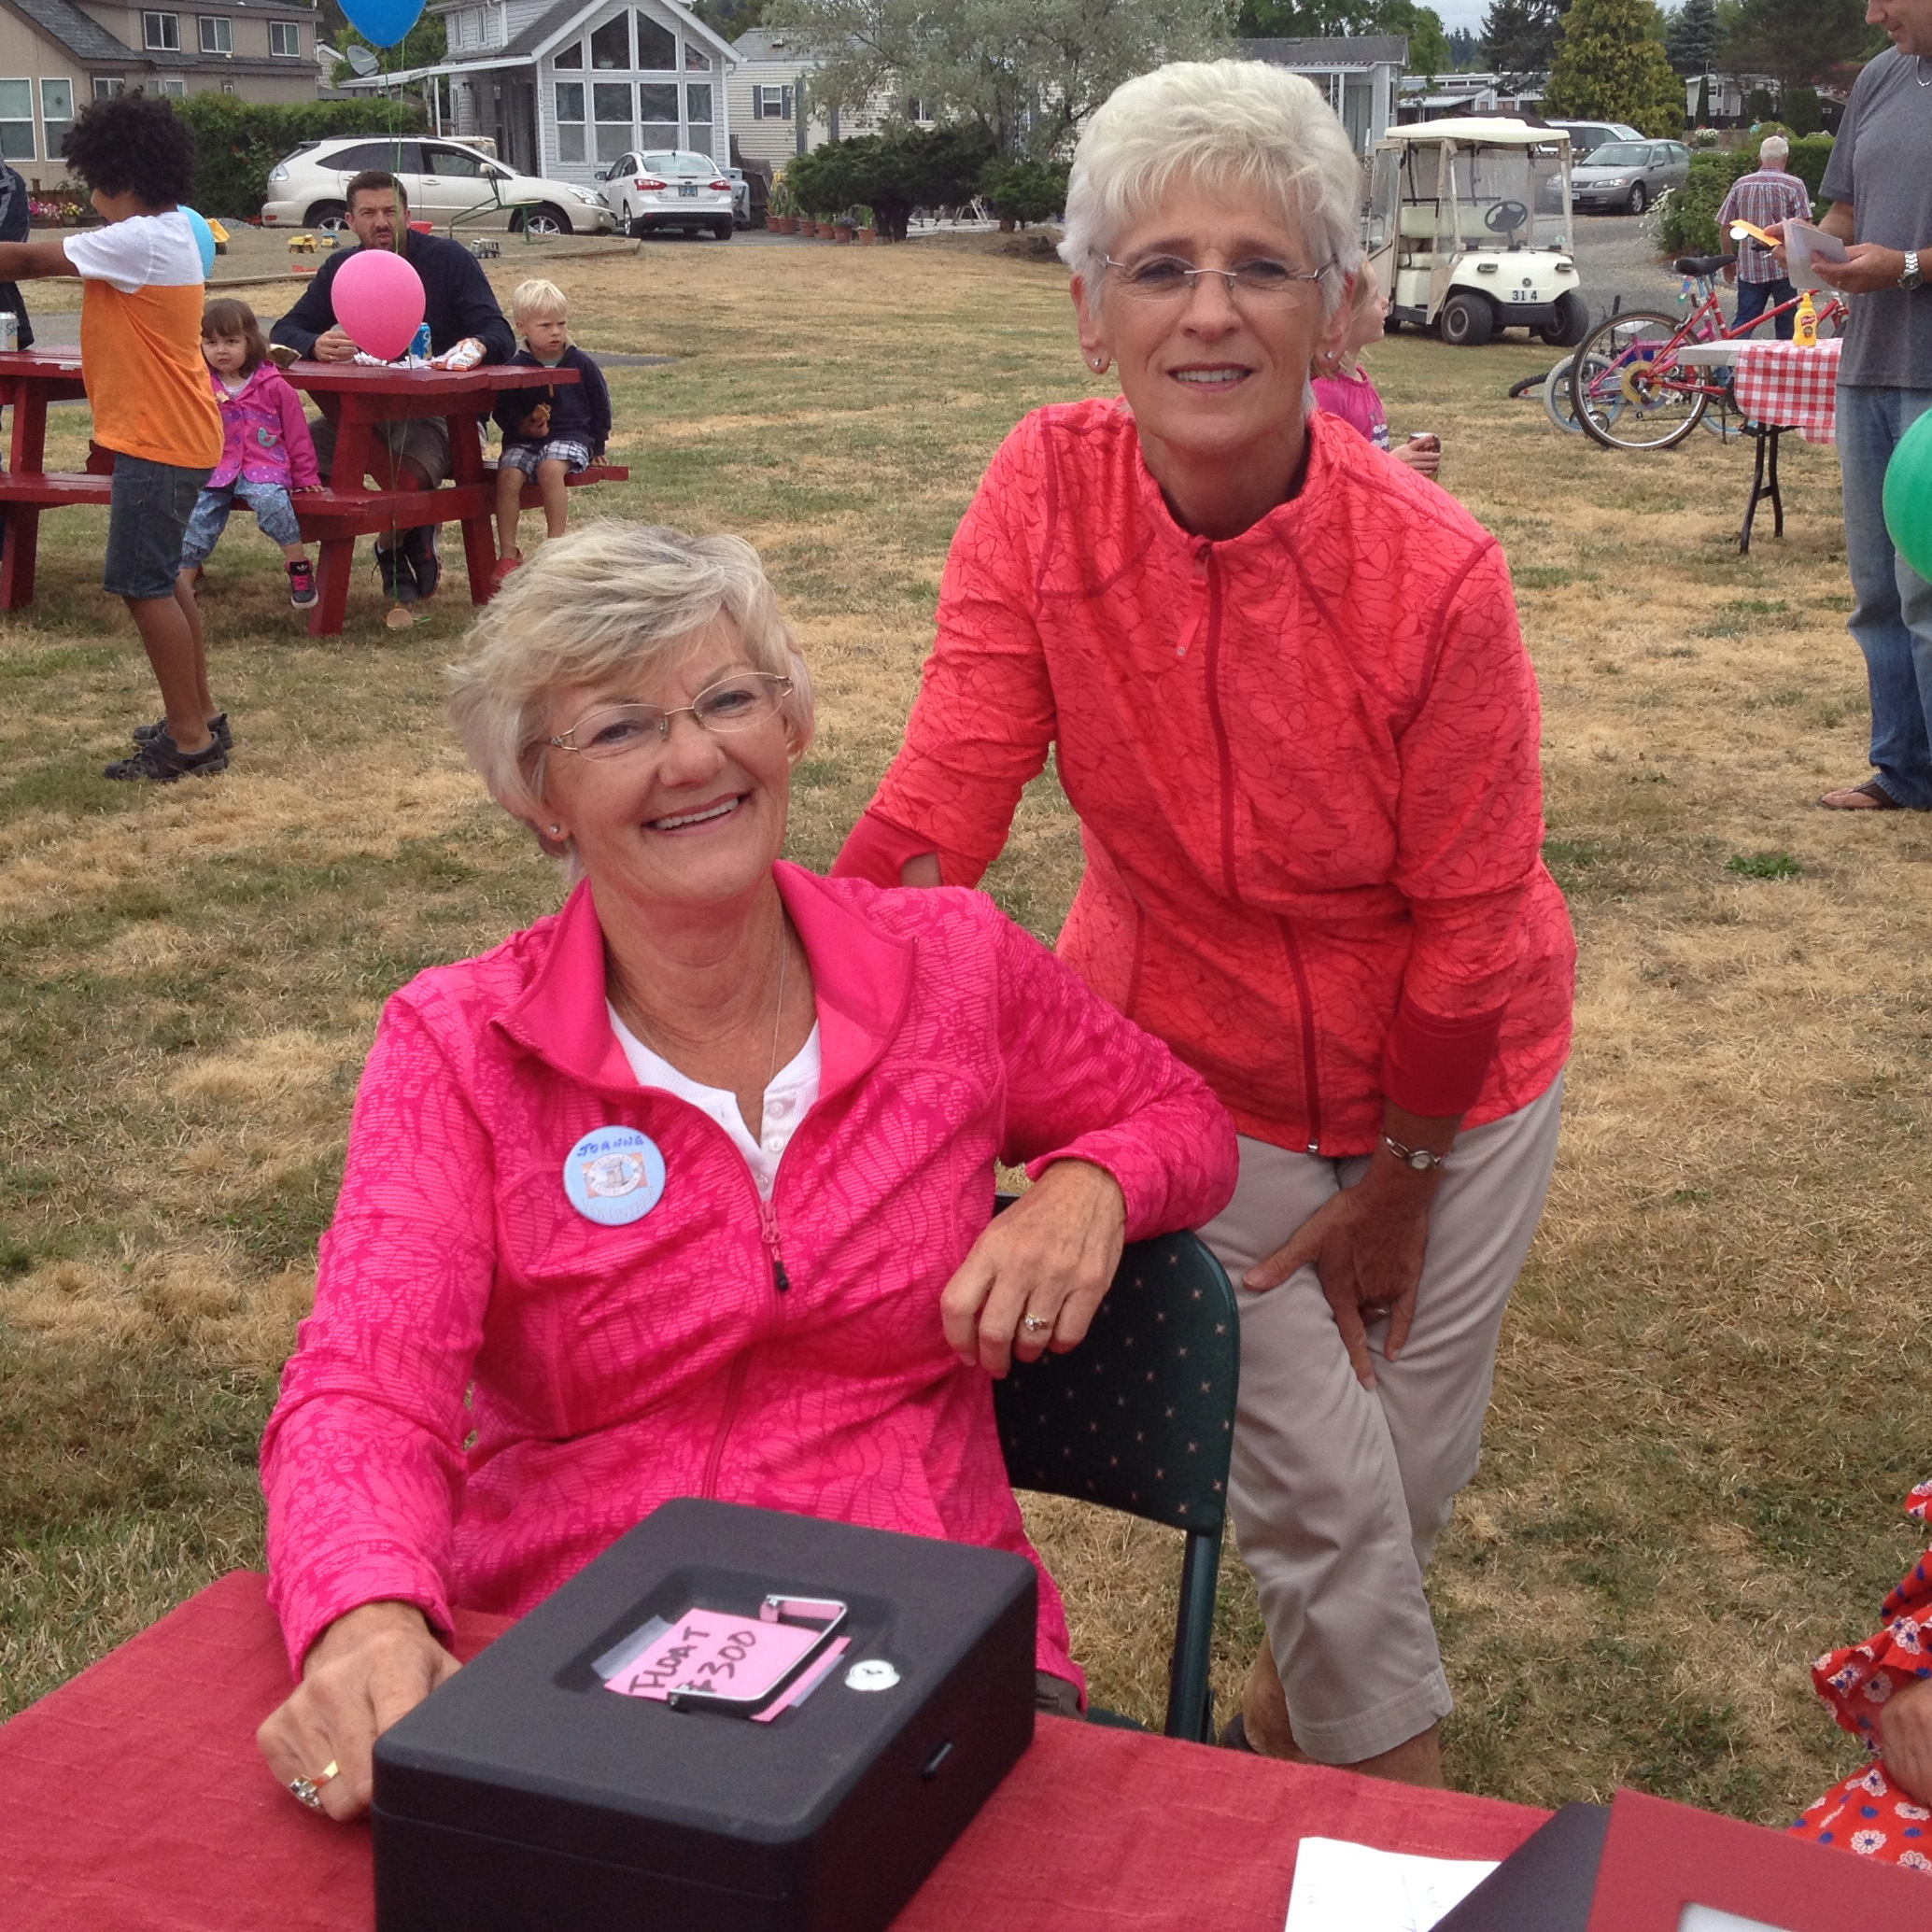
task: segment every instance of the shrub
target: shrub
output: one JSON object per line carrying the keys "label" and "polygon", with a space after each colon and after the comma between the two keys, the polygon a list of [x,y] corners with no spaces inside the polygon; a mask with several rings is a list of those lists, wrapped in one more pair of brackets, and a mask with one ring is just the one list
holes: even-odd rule
{"label": "shrub", "polygon": [[960,204],[971,199],[989,157],[989,142],[975,129],[941,128],[898,132],[827,143],[789,163],[784,179],[802,210],[827,219],[861,205],[871,207],[879,233],[903,241],[913,207]]}
{"label": "shrub", "polygon": [[301,142],[340,135],[409,134],[420,131],[424,119],[416,104],[388,100],[325,101],[271,104],[246,102],[235,96],[207,91],[176,103],[176,112],[193,128],[199,148],[193,205],[205,216],[247,220],[256,219],[268,194],[268,172]]}
{"label": "shrub", "polygon": [[1070,170],[1065,165],[994,159],[986,163],[979,177],[979,191],[998,216],[1023,225],[1057,217],[1064,211]]}
{"label": "shrub", "polygon": [[1810,135],[1822,132],[1824,124],[1821,101],[1815,88],[1809,86],[1792,86],[1784,90],[1781,104],[1782,115],[1796,135]]}

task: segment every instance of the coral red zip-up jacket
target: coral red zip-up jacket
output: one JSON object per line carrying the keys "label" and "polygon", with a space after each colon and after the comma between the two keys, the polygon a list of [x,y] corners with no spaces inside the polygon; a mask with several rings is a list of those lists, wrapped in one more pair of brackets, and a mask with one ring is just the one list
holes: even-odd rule
{"label": "coral red zip-up jacket", "polygon": [[1330,1156],[1364,1153],[1378,1141],[1385,1095],[1418,1113],[1488,1122],[1530,1103],[1561,1070],[1570,1037],[1575,950],[1562,896],[1543,864],[1538,699],[1500,545],[1451,498],[1332,417],[1312,416],[1304,487],[1237,539],[1209,543],[1179,529],[1142,458],[1135,421],[1121,403],[1093,401],[1036,411],[998,452],[955,538],[941,586],[936,642],[900,752],[834,870],[887,881],[912,853],[938,851],[947,883],[972,884],[1003,846],[1020,792],[1056,747],[1060,780],[1080,821],[1087,869],[1060,940],[1060,952],[1095,990],[1202,1071],[1244,1134]]}
{"label": "coral red zip-up jacket", "polygon": [[[1064,1153],[1104,1166],[1122,1187],[1130,1240],[1211,1218],[1233,1193],[1236,1145],[1226,1117],[1201,1081],[976,894],[878,892],[779,866],[777,881],[813,972],[822,1058],[821,1093],[785,1148],[769,1206],[724,1128],[688,1102],[638,1082],[614,1037],[606,1006],[603,935],[589,887],[487,956],[423,973],[388,1003],[359,1095],[338,1211],[321,1248],[318,1289],[262,1445],[273,1601],[295,1668],[325,1625],[364,1601],[409,1601],[446,1630],[452,1604],[520,1615],[667,1498],[700,1495],[1011,1550],[1034,1558],[1000,1455],[989,1376],[955,1359],[943,1339],[938,1298],[993,1212],[994,1155],[1039,1166]],[[649,1135],[664,1159],[662,1197],[628,1225],[599,1225],[565,1193],[565,1162],[583,1136],[610,1126]],[[1078,1682],[1058,1593],[1041,1572],[1039,1667]]]}

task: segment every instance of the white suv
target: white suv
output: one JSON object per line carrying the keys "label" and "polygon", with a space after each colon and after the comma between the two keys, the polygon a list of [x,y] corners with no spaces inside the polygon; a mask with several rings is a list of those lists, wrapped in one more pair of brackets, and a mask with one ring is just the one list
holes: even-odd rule
{"label": "white suv", "polygon": [[476,148],[453,140],[362,136],[303,142],[270,172],[270,196],[261,212],[264,227],[339,228],[346,221],[346,185],[357,173],[377,168],[393,174],[404,191],[412,217],[440,225],[457,224],[453,230],[508,227],[538,233],[607,233],[614,223],[610,210],[592,189],[517,174]]}
{"label": "white suv", "polygon": [[634,151],[624,156],[599,176],[604,200],[623,234],[635,235],[656,229],[680,229],[692,235],[708,229],[718,240],[730,240],[734,231],[734,187],[727,171],[720,168],[711,157],[690,151]]}

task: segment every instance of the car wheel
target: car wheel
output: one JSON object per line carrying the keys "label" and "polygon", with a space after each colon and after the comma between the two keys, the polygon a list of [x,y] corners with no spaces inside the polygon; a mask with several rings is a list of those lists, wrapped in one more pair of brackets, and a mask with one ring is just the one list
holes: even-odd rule
{"label": "car wheel", "polygon": [[1557,299],[1552,318],[1542,326],[1539,332],[1545,343],[1558,347],[1572,348],[1581,343],[1589,327],[1589,311],[1582,297],[1576,291],[1566,291]]}
{"label": "car wheel", "polygon": [[1488,343],[1495,330],[1495,313],[1485,295],[1464,290],[1452,294],[1445,303],[1440,317],[1441,335],[1445,342],[1457,346],[1481,346]]}
{"label": "car wheel", "polygon": [[1627,212],[1632,216],[1641,216],[1647,205],[1647,195],[1643,184],[1640,181],[1630,189],[1627,203]]}
{"label": "car wheel", "polygon": [[626,238],[636,239],[641,233],[634,217],[627,206],[620,209],[618,226],[621,235]]}
{"label": "car wheel", "polygon": [[345,204],[335,201],[325,201],[314,204],[304,214],[303,226],[332,232],[341,231],[346,224],[346,208]]}
{"label": "car wheel", "polygon": [[712,222],[712,233],[718,241],[730,241],[735,232],[735,224],[731,219],[726,219]]}
{"label": "car wheel", "polygon": [[539,235],[567,235],[571,233],[569,218],[562,210],[551,204],[542,204],[533,208],[516,211],[512,219],[512,228],[517,232]]}

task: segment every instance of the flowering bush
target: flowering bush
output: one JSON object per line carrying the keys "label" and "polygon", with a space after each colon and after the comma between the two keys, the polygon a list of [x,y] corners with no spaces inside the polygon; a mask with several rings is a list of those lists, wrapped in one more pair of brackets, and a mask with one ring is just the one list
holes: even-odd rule
{"label": "flowering bush", "polygon": [[1695,148],[1713,148],[1717,147],[1720,138],[1718,131],[1713,127],[1699,126],[1693,130],[1688,137],[1688,144]]}
{"label": "flowering bush", "polygon": [[73,226],[87,219],[92,211],[78,192],[63,186],[43,196],[29,196],[30,219],[33,223],[47,226]]}

